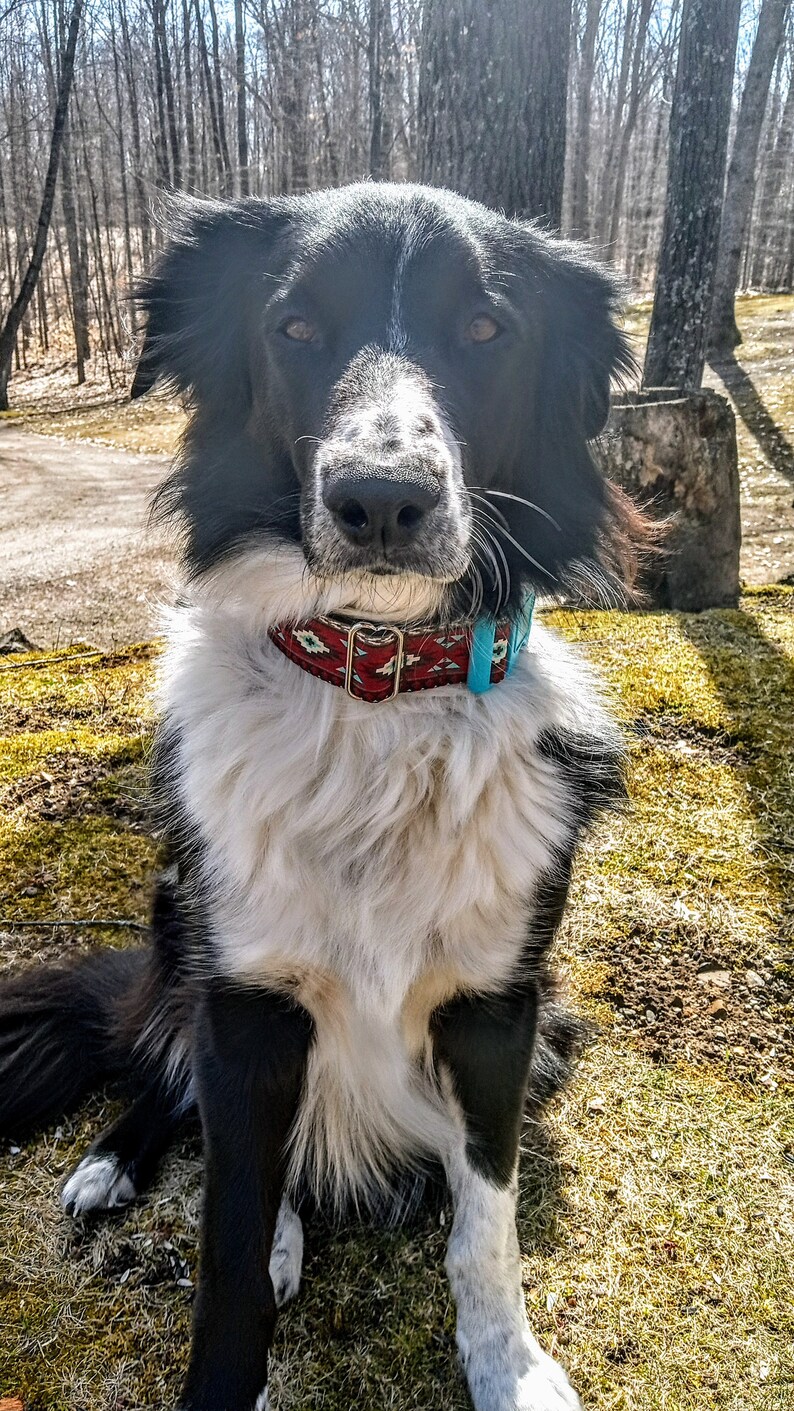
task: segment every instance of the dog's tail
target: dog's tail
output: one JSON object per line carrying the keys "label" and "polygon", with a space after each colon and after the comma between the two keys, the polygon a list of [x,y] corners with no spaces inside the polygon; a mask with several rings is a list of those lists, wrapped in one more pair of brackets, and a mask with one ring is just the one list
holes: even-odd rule
{"label": "dog's tail", "polygon": [[530,1068],[527,1104],[528,1115],[537,1115],[554,1096],[564,1088],[572,1076],[579,1058],[595,1035],[594,1027],[560,1003],[555,981],[549,977],[547,992],[542,994],[535,1044]]}
{"label": "dog's tail", "polygon": [[94,952],[64,966],[33,968],[0,983],[0,1133],[14,1134],[65,1114],[108,1079],[125,1074],[132,1061],[131,1045],[122,1038],[121,1009],[146,975],[149,950],[106,950]]}

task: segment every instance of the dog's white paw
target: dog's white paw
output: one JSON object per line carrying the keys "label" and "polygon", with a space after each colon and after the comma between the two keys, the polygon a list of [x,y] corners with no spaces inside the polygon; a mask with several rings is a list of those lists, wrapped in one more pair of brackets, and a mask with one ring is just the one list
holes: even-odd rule
{"label": "dog's white paw", "polygon": [[543,1360],[534,1368],[522,1376],[516,1401],[506,1403],[510,1411],[582,1411],[582,1405],[563,1368],[550,1357],[544,1355]]}
{"label": "dog's white paw", "polygon": [[582,1411],[582,1405],[563,1368],[531,1339],[526,1346],[510,1348],[500,1341],[474,1348],[470,1345],[461,1346],[461,1360],[466,1374],[475,1411]]}
{"label": "dog's white paw", "polygon": [[299,1291],[303,1257],[303,1229],[301,1219],[289,1203],[284,1200],[280,1206],[269,1267],[270,1276],[274,1287],[276,1304],[279,1308],[296,1296]]}
{"label": "dog's white paw", "polygon": [[112,1209],[127,1204],[135,1198],[137,1193],[134,1184],[115,1157],[89,1154],[79,1164],[64,1184],[61,1194],[61,1203],[68,1214],[77,1217],[93,1211]]}

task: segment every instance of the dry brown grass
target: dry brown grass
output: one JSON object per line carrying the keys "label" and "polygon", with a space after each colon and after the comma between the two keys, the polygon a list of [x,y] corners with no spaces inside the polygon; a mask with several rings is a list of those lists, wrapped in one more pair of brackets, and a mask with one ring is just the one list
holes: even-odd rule
{"label": "dry brown grass", "polygon": [[120,367],[114,372],[114,386],[110,387],[101,364],[94,361],[85,385],[75,386],[73,366],[61,358],[53,358],[35,369],[16,375],[12,385],[12,411],[0,415],[0,420],[27,427],[42,434],[92,442],[96,444],[143,453],[174,455],[185,421],[185,415],[179,401],[159,392],[132,403],[127,396],[133,369]]}

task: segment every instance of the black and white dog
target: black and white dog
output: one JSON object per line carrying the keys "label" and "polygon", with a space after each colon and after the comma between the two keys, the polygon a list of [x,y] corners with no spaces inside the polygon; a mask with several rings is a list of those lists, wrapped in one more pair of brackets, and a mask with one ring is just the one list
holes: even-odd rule
{"label": "black and white dog", "polygon": [[64,1185],[63,1204],[75,1215],[121,1205],[142,1192],[185,1110],[197,1103],[203,1127],[206,1173],[199,1288],[183,1407],[195,1411],[250,1411],[267,1406],[267,1363],[277,1306],[298,1291],[302,1250],[299,1192],[334,1203],[387,1204],[405,1172],[433,1159],[443,1166],[455,1211],[446,1263],[457,1306],[459,1348],[476,1411],[569,1411],[581,1405],[564,1372],[538,1345],[526,1320],[515,1219],[518,1144],[526,1102],[539,1103],[564,1081],[577,1029],[555,1002],[546,957],[563,910],[576,846],[597,812],[621,795],[621,742],[585,669],[550,632],[530,624],[532,595],[603,575],[626,546],[626,507],[600,478],[587,445],[607,419],[610,379],[631,361],[614,321],[615,283],[576,249],[446,192],[407,186],[363,185],[297,198],[183,206],[170,244],[142,294],[149,325],[132,395],[165,378],[188,395],[192,412],[179,460],[157,503],[182,526],[187,586],[169,621],[155,771],[171,852],[156,898],[150,951],[98,953],[69,968],[13,976],[0,991],[0,1127],[7,1132],[54,1116],[111,1075],[133,1078],[134,1104],[93,1146]]}

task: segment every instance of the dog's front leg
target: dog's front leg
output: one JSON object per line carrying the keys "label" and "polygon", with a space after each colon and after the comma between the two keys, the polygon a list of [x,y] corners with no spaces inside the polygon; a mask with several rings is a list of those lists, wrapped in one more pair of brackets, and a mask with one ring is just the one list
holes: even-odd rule
{"label": "dog's front leg", "polygon": [[562,1367],[543,1351],[530,1331],[522,1289],[520,1255],[515,1222],[518,1150],[536,1019],[536,998],[532,988],[500,998],[462,998],[450,1004],[438,1017],[435,1040],[438,1058],[450,1082],[461,1134],[445,1159],[455,1209],[447,1256],[447,1270],[456,1304],[458,1347],[476,1411],[581,1411],[581,1404]]}
{"label": "dog's front leg", "polygon": [[198,1290],[194,1315],[191,1357],[181,1406],[187,1411],[263,1411],[267,1404],[267,1360],[275,1323],[276,1299],[268,1267],[282,1192],[287,1138],[298,1108],[311,1033],[309,1016],[276,994],[218,984],[211,989],[198,1020],[194,1068],[204,1136],[205,1188]]}

